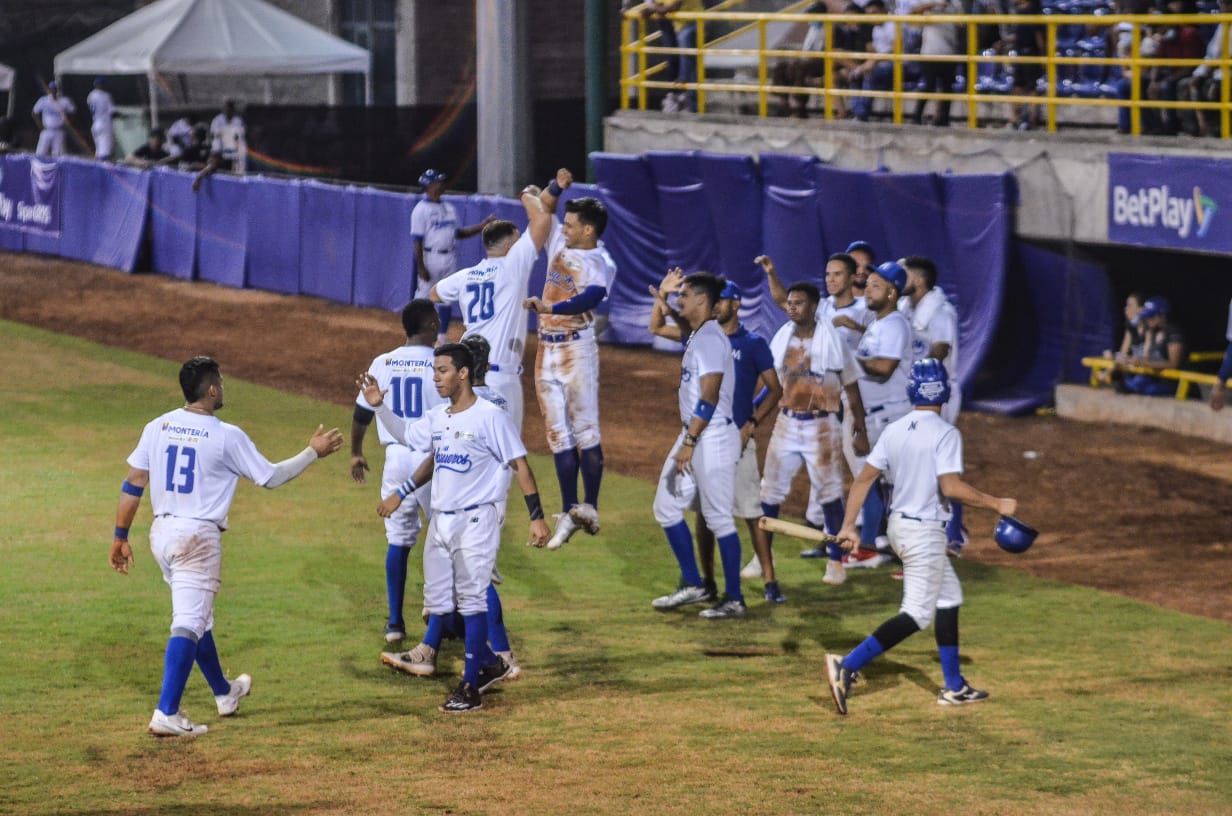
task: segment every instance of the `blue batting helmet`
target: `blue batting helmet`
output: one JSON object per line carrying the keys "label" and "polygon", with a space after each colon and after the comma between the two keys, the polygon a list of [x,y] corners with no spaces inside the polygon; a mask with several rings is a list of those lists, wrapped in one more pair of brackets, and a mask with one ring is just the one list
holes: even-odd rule
{"label": "blue batting helmet", "polygon": [[999,521],[994,531],[994,538],[997,544],[1004,550],[1011,553],[1021,553],[1029,549],[1039,533],[1036,530],[1013,516],[1002,516]]}
{"label": "blue batting helmet", "polygon": [[742,300],[742,294],[738,285],[730,281],[725,281],[725,284],[719,296],[719,300]]}
{"label": "blue batting helmet", "polygon": [[1147,300],[1138,314],[1138,320],[1144,320],[1159,315],[1168,316],[1170,309],[1170,305],[1167,299],[1162,297],[1156,297]]}
{"label": "blue batting helmet", "polygon": [[876,267],[873,271],[893,286],[898,294],[901,294],[907,283],[907,274],[904,268],[897,263],[892,261],[883,263]]}
{"label": "blue batting helmet", "polygon": [[941,362],[934,358],[925,358],[912,364],[907,389],[907,396],[912,405],[940,406],[945,404],[950,398],[951,390],[946,370]]}
{"label": "blue batting helmet", "polygon": [[435,182],[443,182],[447,178],[444,172],[434,169],[427,169],[419,178],[419,186],[426,187]]}

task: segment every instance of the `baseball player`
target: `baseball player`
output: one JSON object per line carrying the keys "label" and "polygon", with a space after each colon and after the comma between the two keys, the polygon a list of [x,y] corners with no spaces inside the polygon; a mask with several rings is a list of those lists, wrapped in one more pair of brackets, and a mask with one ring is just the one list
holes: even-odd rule
{"label": "baseball player", "polygon": [[[755,551],[754,557],[740,573],[743,578],[765,577],[764,597],[773,603],[785,603],[786,599],[776,579],[768,539],[759,535],[757,520],[762,514],[760,499],[761,476],[754,433],[757,427],[774,413],[783,393],[768,343],[758,334],[747,329],[739,321],[739,310],[742,294],[734,283],[726,281],[714,317],[730,341],[734,368],[734,385],[732,407],[733,422],[740,431],[741,447],[734,487],[734,516],[746,519]],[[668,272],[660,288],[650,287],[655,300],[649,331],[667,339],[683,340],[687,325],[666,301],[666,296],[677,293],[683,278],[682,270],[677,268]],[[696,523],[698,553],[704,585],[709,595],[717,597],[714,568],[715,539],[703,516],[699,514]],[[676,327],[667,325],[665,318],[669,315],[678,319]]]}
{"label": "baseball player", "polygon": [[[418,178],[425,197],[415,204],[411,214],[410,231],[414,244],[416,281],[415,298],[428,298],[435,284],[457,271],[456,242],[480,233],[488,224],[496,220],[492,215],[479,224],[461,227],[456,210],[452,204],[442,200],[447,176],[443,171],[428,169]],[[437,308],[441,318],[441,342],[445,342],[451,313],[450,307],[441,306]]]}
{"label": "baseball player", "polygon": [[[434,303],[420,298],[409,302],[402,311],[402,324],[405,335],[404,344],[373,359],[367,371],[381,391],[388,393],[392,414],[404,420],[413,421],[447,400],[438,395],[433,385],[433,344],[439,331],[439,320]],[[418,500],[429,501],[428,491],[424,490],[406,502],[384,522],[388,545],[385,566],[389,618],[385,628],[385,640],[391,643],[404,640],[406,629],[403,612],[408,560],[421,526]],[[378,422],[378,438],[385,451],[381,488],[382,499],[391,494],[408,478],[425,455],[425,450],[416,452],[401,444],[387,428]],[[369,467],[363,451],[363,440],[375,414],[361,391],[356,398],[351,429],[351,476],[356,483],[364,485]]]}
{"label": "baseball player", "polygon": [[[899,613],[886,621],[846,656],[825,655],[829,684],[838,714],[847,714],[847,696],[858,672],[868,663],[935,620],[935,632],[945,684],[937,698],[940,705],[960,705],[986,700],[989,693],[971,687],[961,673],[957,614],[963,600],[962,589],[947,553],[945,529],[951,501],[956,499],[1006,515],[1014,514],[1018,502],[1011,498],[999,498],[983,493],[963,481],[962,434],[941,417],[941,408],[951,396],[949,381],[943,364],[929,357],[913,363],[906,392],[913,409],[884,429],[850,491],[840,539],[846,549],[860,544],[854,525],[857,509],[882,472],[894,486],[888,532],[891,545],[904,564],[903,598]],[[875,279],[870,275],[870,294]]]}
{"label": "baseball player", "polygon": [[180,709],[181,698],[195,661],[213,691],[219,716],[231,716],[251,688],[252,678],[244,673],[229,682],[222,670],[213,634],[213,605],[219,588],[222,555],[221,534],[229,525],[229,509],[240,476],[273,490],[298,476],[315,460],[339,450],[344,439],[338,429],[317,428],[304,451],[275,465],[268,461],[239,427],[220,421],[215,415],[224,405],[224,388],[218,364],[209,357],[194,357],[181,367],[179,378],[186,404],[148,423],[128,460],[129,469],[121,488],[109,560],[113,569],[126,576],[135,560],[128,539],[145,488],[149,485],[154,518],[149,534],[152,553],[171,589],[172,617],[160,697],[148,728],[156,736],[196,736],[208,732],[207,726],[195,724]]}
{"label": "baseball player", "polygon": [[552,218],[538,197],[539,189],[529,186],[521,192],[521,199],[529,220],[527,231],[523,235],[511,221],[495,219],[482,228],[482,239],[488,256],[483,262],[450,275],[431,287],[429,295],[434,302],[450,304],[459,302],[465,327],[464,337],[480,334],[496,349],[489,370],[490,386],[499,392],[507,403],[515,425],[521,432],[524,412],[521,374],[527,327],[527,317],[523,307],[533,266],[549,234]]}
{"label": "baseball player", "polygon": [[[961,407],[961,391],[957,376],[958,354],[958,319],[956,310],[942,289],[936,285],[937,271],[935,263],[925,256],[908,256],[899,262],[907,272],[907,284],[899,301],[898,308],[908,320],[912,328],[912,360],[932,358],[942,362],[946,369],[951,391],[951,398],[941,409],[942,418],[952,425],[956,424]],[[951,505],[951,518],[947,531],[948,548],[952,555],[960,555],[967,539],[963,523],[962,504],[955,500]]]}
{"label": "baseball player", "polygon": [[664,464],[653,505],[655,519],[662,527],[682,573],[677,591],[652,600],[654,609],[665,610],[710,600],[694,556],[693,541],[684,514],[695,502],[717,541],[725,579],[725,593],[716,605],[701,612],[701,617],[714,619],[743,617],[747,611],[740,585],[741,545],[733,519],[734,488],[736,464],[740,456],[740,434],[731,417],[735,375],[731,344],[713,316],[723,289],[723,281],[708,273],[695,273],[685,277],[676,301],[679,315],[693,329],[688,338],[683,358],[678,400],[682,429]]}
{"label": "baseball player", "polygon": [[[608,294],[616,272],[609,254],[598,244],[607,222],[607,209],[596,198],[584,197],[566,202],[563,224],[553,217],[548,243],[548,266],[542,297],[527,298],[525,307],[540,314],[535,370],[537,399],[544,419],[549,447],[553,453],[562,500],[562,512],[548,548],[557,550],[580,528],[593,535],[599,532],[598,500],[603,471],[603,456],[599,426],[598,390],[599,358],[592,311]],[[572,184],[572,175],[563,169],[540,195],[546,207],[554,213],[561,192]],[[583,501],[578,503],[577,486],[579,471],[583,485]]]}
{"label": "baseball player", "polygon": [[[783,389],[781,406],[767,450],[761,488],[762,514],[777,518],[801,464],[807,468],[811,486],[806,519],[809,524],[836,534],[843,515],[842,498],[843,487],[840,416],[843,412],[841,394],[846,392],[858,448],[864,450],[863,408],[857,384],[861,371],[832,323],[818,317],[820,292],[812,283],[798,282],[787,289],[786,301],[789,319],[776,333],[769,344]],[[837,585],[846,581],[841,549],[832,544],[823,582]],[[775,264],[765,255],[757,259],[764,269],[772,270]],[[769,534],[758,529],[758,535],[770,540]]]}
{"label": "baseball player", "polygon": [[857,240],[846,247],[845,253],[853,257],[857,264],[857,271],[853,285],[853,290],[856,297],[863,297],[868,274],[875,269],[875,252],[872,246],[867,241]]}
{"label": "baseball player", "polygon": [[[436,348],[434,383],[439,394],[449,399],[449,406],[438,406],[405,431],[411,448],[432,452],[397,491],[381,503],[378,512],[387,517],[420,485],[432,480],[432,514],[424,549],[424,604],[431,615],[447,615],[456,611],[463,619],[466,655],[463,679],[439,710],[453,714],[482,708],[481,691],[509,674],[510,666],[488,648],[487,598],[504,520],[504,507],[512,475],[516,475],[530,514],[530,543],[542,548],[551,533],[544,519],[535,478],[526,459],[526,451],[508,414],[495,405],[476,396],[471,385],[474,360],[466,345],[451,343]],[[401,422],[383,401],[377,411],[381,422],[392,425]]]}
{"label": "baseball player", "polygon": [[76,112],[75,106],[71,99],[61,96],[56,81],[49,81],[47,85],[47,94],[39,98],[34,105],[32,113],[36,126],[40,130],[36,151],[37,156],[60,156],[64,154],[64,135],[68,118]]}
{"label": "baseball player", "polygon": [[210,125],[211,152],[221,158],[221,168],[230,172],[242,174],[246,171],[246,159],[247,151],[245,122],[236,109],[236,103],[232,100],[225,100],[223,110],[215,116]]}
{"label": "baseball player", "polygon": [[[905,392],[911,361],[912,332],[910,324],[896,306],[907,282],[906,272],[896,263],[888,262],[880,265],[867,276],[865,297],[866,305],[874,317],[857,345],[856,360],[862,370],[859,388],[864,407],[869,445],[874,447],[883,429],[912,409]],[[862,549],[875,550],[885,516],[883,491],[877,487],[868,491],[861,529]]]}
{"label": "baseball player", "polygon": [[106,89],[106,79],[98,76],[93,83],[93,90],[87,95],[86,104],[92,115],[91,133],[95,144],[95,157],[101,161],[109,161],[112,155],[114,144],[113,118],[117,115],[112,97]]}
{"label": "baseball player", "polygon": [[[446,635],[464,639],[465,634],[458,616],[451,614],[442,616],[429,614],[427,618],[427,626],[422,640],[411,650],[403,653],[382,652],[382,663],[414,676],[433,676],[436,670],[436,656]],[[521,675],[521,668],[512,651],[503,619],[503,606],[495,585],[501,580],[495,566],[487,592],[488,641],[492,650],[510,666],[505,679],[515,680]],[[502,395],[484,384],[490,347],[483,335],[471,334],[461,341],[471,351],[474,362],[473,391],[477,397],[490,401],[508,413],[508,404]],[[505,503],[501,502],[501,517],[505,516]]]}

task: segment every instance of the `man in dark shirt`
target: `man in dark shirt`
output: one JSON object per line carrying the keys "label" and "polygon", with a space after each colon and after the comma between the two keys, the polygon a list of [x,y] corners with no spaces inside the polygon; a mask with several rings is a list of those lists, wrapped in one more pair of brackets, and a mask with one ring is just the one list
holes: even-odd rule
{"label": "man in dark shirt", "polygon": [[127,163],[148,167],[165,163],[171,156],[164,146],[164,134],[161,128],[155,127],[149,131],[147,142],[128,156]]}
{"label": "man in dark shirt", "polygon": [[[1145,326],[1145,344],[1141,355],[1131,358],[1130,365],[1160,370],[1180,368],[1185,356],[1186,340],[1180,329],[1168,322],[1169,304],[1165,298],[1157,297],[1147,300],[1139,314],[1139,322]],[[1171,395],[1175,393],[1177,381],[1146,374],[1136,374],[1126,379],[1125,386],[1130,391],[1145,395]]]}

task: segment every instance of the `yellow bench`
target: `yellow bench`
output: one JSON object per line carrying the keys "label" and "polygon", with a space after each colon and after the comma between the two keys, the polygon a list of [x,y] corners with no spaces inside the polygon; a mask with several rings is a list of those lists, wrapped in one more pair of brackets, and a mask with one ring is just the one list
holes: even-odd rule
{"label": "yellow bench", "polygon": [[[1219,381],[1216,375],[1187,370],[1171,369],[1158,370],[1146,367],[1118,365],[1115,360],[1102,357],[1084,357],[1081,364],[1091,369],[1090,384],[1094,388],[1106,384],[1107,380],[1101,380],[1100,375],[1118,368],[1133,374],[1145,374],[1178,381],[1176,400],[1188,400],[1191,385],[1215,386]],[[1224,352],[1195,352],[1188,355],[1188,363],[1205,363],[1222,361]]]}

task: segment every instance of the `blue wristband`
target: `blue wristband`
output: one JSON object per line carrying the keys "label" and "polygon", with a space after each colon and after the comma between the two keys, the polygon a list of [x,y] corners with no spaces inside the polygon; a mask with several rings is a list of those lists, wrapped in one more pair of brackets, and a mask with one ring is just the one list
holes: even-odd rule
{"label": "blue wristband", "polygon": [[712,419],[716,406],[713,404],[701,399],[699,399],[693,411],[693,415],[708,422]]}
{"label": "blue wristband", "polygon": [[400,499],[404,500],[417,489],[417,486],[412,479],[407,479],[404,483],[397,488],[396,492]]}
{"label": "blue wristband", "polygon": [[562,194],[562,189],[554,178],[552,179],[547,186],[547,192],[552,196],[557,198]]}
{"label": "blue wristband", "polygon": [[129,536],[129,529],[117,526],[115,527],[114,538],[118,540],[127,541]]}
{"label": "blue wristband", "polygon": [[139,498],[143,496],[144,488],[136,486],[126,480],[122,482],[121,489],[122,493]]}

